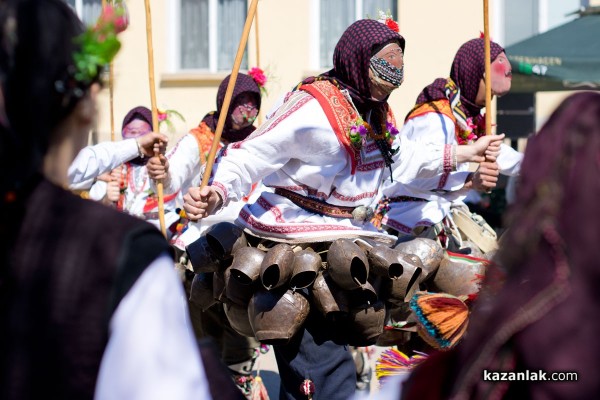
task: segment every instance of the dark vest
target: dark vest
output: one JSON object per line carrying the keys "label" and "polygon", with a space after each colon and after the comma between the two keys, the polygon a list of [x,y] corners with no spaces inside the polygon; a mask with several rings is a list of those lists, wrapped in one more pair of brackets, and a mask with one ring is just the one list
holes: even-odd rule
{"label": "dark vest", "polygon": [[168,251],[168,245],[158,230],[149,224],[96,203],[82,199],[42,179],[27,198],[22,209],[22,221],[12,245],[8,266],[4,265],[0,289],[0,350],[0,399],[92,399],[102,356],[108,341],[109,321],[118,304],[148,265],[160,254]]}

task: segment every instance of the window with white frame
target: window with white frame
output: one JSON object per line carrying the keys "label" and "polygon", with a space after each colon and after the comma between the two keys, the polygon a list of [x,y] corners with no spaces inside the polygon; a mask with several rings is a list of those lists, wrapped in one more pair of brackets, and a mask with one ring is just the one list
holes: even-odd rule
{"label": "window with white frame", "polygon": [[347,27],[357,20],[365,18],[377,18],[379,10],[390,13],[395,20],[397,20],[398,11],[397,13],[398,0],[318,0],[318,29],[316,36],[318,39],[318,58],[317,65],[313,65],[313,68],[318,69],[330,68],[332,66],[334,49],[337,42]]}
{"label": "window with white frame", "polygon": [[102,9],[102,0],[66,0],[67,4],[69,4],[76,12],[79,17],[86,25],[90,25],[94,24],[101,13]]}
{"label": "window with white frame", "polygon": [[[173,70],[196,70],[208,72],[228,71],[232,68],[247,14],[247,0],[173,0],[175,25],[173,35],[175,49]],[[247,58],[244,54],[241,69],[247,69]]]}

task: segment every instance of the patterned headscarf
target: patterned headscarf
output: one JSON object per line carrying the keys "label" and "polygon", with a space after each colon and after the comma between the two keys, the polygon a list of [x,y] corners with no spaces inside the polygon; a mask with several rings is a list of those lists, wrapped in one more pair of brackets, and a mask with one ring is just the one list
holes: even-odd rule
{"label": "patterned headscarf", "polygon": [[[484,52],[484,39],[478,38],[464,43],[459,49],[456,54],[451,68],[450,77],[454,82],[460,91],[461,109],[467,117],[474,117],[478,115],[482,107],[475,104],[475,102],[480,82],[484,77],[485,69]],[[416,105],[446,98],[446,85],[448,80],[445,78],[438,78],[421,92],[417,98]],[[490,42],[491,63],[505,50],[501,46],[494,42]]]}
{"label": "patterned headscarf", "polygon": [[[257,102],[258,109],[260,110],[261,102],[260,88],[251,76],[239,72],[237,77],[228,113],[221,137],[229,142],[236,142],[244,139],[253,132],[256,128],[252,125],[239,130],[232,129],[231,121],[230,117],[234,107],[237,97],[245,93],[249,93],[253,94]],[[221,109],[224,101],[225,95],[230,78],[229,74],[221,83],[219,87],[216,100],[217,110],[209,113],[203,118],[202,122],[206,123],[213,133],[215,132]]]}
{"label": "patterned headscarf", "polygon": [[370,19],[363,19],[355,22],[347,28],[339,40],[335,48],[333,58],[334,68],[320,76],[335,79],[341,87],[348,90],[353,101],[359,112],[363,113],[371,109],[380,108],[386,103],[371,99],[370,87],[369,68],[371,57],[386,45],[392,42],[397,42],[404,52],[405,40],[399,33],[393,31],[383,23]]}
{"label": "patterned headscarf", "polygon": [[152,127],[153,126],[152,113],[147,107],[142,106],[138,106],[130,110],[124,118],[122,125],[122,130],[130,123],[135,120],[141,120],[147,123]]}

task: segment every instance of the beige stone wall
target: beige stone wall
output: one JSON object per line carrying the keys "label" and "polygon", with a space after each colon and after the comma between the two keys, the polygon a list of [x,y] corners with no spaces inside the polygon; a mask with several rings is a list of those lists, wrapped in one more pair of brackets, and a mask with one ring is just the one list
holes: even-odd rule
{"label": "beige stone wall", "polygon": [[[402,35],[406,38],[405,79],[403,86],[392,94],[390,102],[400,124],[422,88],[438,77],[448,76],[453,56],[460,45],[471,38],[478,37],[483,28],[482,1],[464,0],[443,1],[435,0],[399,1],[399,23]],[[306,76],[321,72],[311,70],[311,56],[315,51],[310,39],[316,22],[311,19],[312,8],[317,0],[260,0],[258,8],[259,14],[260,54],[261,65],[272,77],[267,86],[270,95],[263,100],[263,109],[268,110],[281,94],[288,90]],[[220,81],[226,74],[203,75],[195,74],[177,74],[169,68],[172,51],[169,36],[175,22],[169,19],[172,0],[152,0],[153,32],[157,102],[159,106],[178,110],[186,117],[186,123],[177,123],[177,133],[170,135],[172,144],[180,136],[196,125],[206,112],[214,110],[216,89]],[[120,139],[120,128],[123,117],[130,108],[141,104],[149,106],[150,102],[148,79],[144,1],[128,1],[131,18],[131,26],[122,36],[123,47],[114,64],[114,109],[116,137]],[[104,90],[99,100],[100,116],[98,127],[98,137],[101,141],[110,139],[110,119],[108,90]],[[256,65],[255,31],[253,27],[249,40],[249,66]],[[540,119],[544,119],[546,112],[543,108],[555,103],[551,100],[538,100],[541,108]],[[492,37],[494,30],[494,18],[491,14]],[[565,96],[561,93],[552,98]],[[492,0],[490,11],[494,10]]]}

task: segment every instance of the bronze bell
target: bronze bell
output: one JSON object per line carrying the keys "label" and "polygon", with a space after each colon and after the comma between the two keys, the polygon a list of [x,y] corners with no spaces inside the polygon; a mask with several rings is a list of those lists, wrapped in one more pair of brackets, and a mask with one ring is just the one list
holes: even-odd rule
{"label": "bronze bell", "polygon": [[309,313],[309,302],[300,292],[288,290],[287,291],[275,290],[260,290],[255,293],[250,301],[248,308],[248,314],[252,328],[256,338],[262,343],[271,344],[287,344],[294,334],[301,328]]}
{"label": "bronze bell", "polygon": [[192,282],[189,301],[199,307],[203,311],[205,311],[213,305],[217,303],[213,294],[213,278],[212,273],[201,273],[195,275]]}
{"label": "bronze bell", "polygon": [[388,308],[388,304],[385,309],[389,312],[386,318],[386,325],[392,325],[396,323],[402,323],[402,327],[398,328],[386,330],[385,327],[382,334],[377,339],[376,345],[379,346],[386,347],[402,345],[408,342],[415,333],[417,329],[416,319],[410,307],[408,302],[398,305],[390,304]]}
{"label": "bronze bell", "polygon": [[368,251],[368,257],[370,268],[372,273],[386,278],[395,279],[399,278],[403,273],[403,268],[400,259],[400,254],[396,251],[384,245],[377,244]]}
{"label": "bronze bell", "polygon": [[205,272],[216,272],[219,268],[219,260],[209,244],[205,235],[204,235],[186,247],[186,251],[195,273],[197,274]]}
{"label": "bronze bell", "polygon": [[457,258],[451,258],[446,256],[441,262],[438,270],[433,280],[433,284],[437,290],[458,297],[464,295],[469,295],[478,293],[480,289],[486,270],[485,259],[479,262]]}
{"label": "bronze bell", "polygon": [[[409,287],[404,298],[404,302],[409,302],[420,289],[419,285],[416,283]],[[395,303],[397,304],[401,303],[400,302],[398,298],[398,301]],[[391,303],[395,302],[392,299]]]}
{"label": "bronze bell", "polygon": [[241,283],[233,277],[231,267],[228,267],[224,273],[225,288],[225,292],[227,299],[241,306],[247,307],[251,297],[257,288],[255,284],[251,284],[247,285]]}
{"label": "bronze bell", "polygon": [[254,247],[244,247],[237,250],[233,254],[233,261],[231,267],[231,276],[242,284],[249,285],[257,281],[260,276],[261,269],[261,265],[266,253],[265,252]]}
{"label": "bronze bell", "polygon": [[346,239],[337,239],[331,245],[328,251],[327,259],[328,265],[327,269],[331,277],[340,288],[348,290],[353,290],[361,287],[367,282],[369,270],[367,257],[360,247],[350,240]]}
{"label": "bronze bell", "polygon": [[392,279],[388,281],[387,296],[387,301],[396,304],[398,304],[406,301],[407,295],[411,293],[411,289],[418,289],[420,279],[422,271],[422,262],[416,255],[403,255],[399,252],[399,260],[402,264],[403,272],[401,276],[396,279]]}
{"label": "bronze bell", "polygon": [[225,302],[227,301],[224,275],[219,272],[215,272],[213,275],[213,293],[214,299],[220,302]]}
{"label": "bronze bell", "polygon": [[416,255],[421,261],[423,265],[423,271],[421,279],[421,282],[424,282],[431,278],[435,273],[440,263],[444,256],[444,250],[438,242],[427,238],[411,238],[413,239],[396,244],[394,249],[398,250],[405,254],[409,254]]}
{"label": "bronze bell", "polygon": [[485,260],[491,261],[496,255],[497,254],[497,250],[490,250],[484,254],[482,258],[487,259]]}
{"label": "bronze bell", "polygon": [[[389,310],[389,317],[390,323],[393,323],[405,321],[412,321],[411,326],[415,327],[416,319],[414,313],[410,307],[410,302],[408,301],[398,304],[394,304],[390,305]],[[417,329],[413,329],[414,332]]]}
{"label": "bronze bell", "polygon": [[280,243],[269,249],[261,264],[261,280],[264,287],[269,290],[282,286],[288,282],[292,274],[294,261],[294,253],[291,247],[288,244]]}
{"label": "bronze bell", "polygon": [[237,304],[233,303],[223,305],[226,316],[232,328],[238,333],[243,336],[250,337],[254,337],[254,332],[253,332],[248,314],[248,310],[247,306],[241,306]]}
{"label": "bronze bell", "polygon": [[386,330],[385,327],[382,333],[376,340],[375,345],[379,347],[386,347],[399,346],[405,344],[411,340],[413,333],[409,331],[390,329],[392,330]]}
{"label": "bronze bell", "polygon": [[205,234],[208,244],[217,258],[221,260],[228,258],[238,249],[247,246],[247,241],[243,229],[232,223],[228,222],[220,222],[211,226],[206,230]]}
{"label": "bronze bell", "polygon": [[321,257],[315,252],[312,249],[308,248],[295,253],[294,258],[293,270],[290,282],[290,287],[295,290],[305,288],[313,284],[321,267]]}
{"label": "bronze bell", "polygon": [[[485,258],[485,255],[476,244],[469,240],[463,240],[463,242],[461,248],[461,253],[466,254],[473,257],[480,258]],[[463,253],[462,249],[469,250]]]}
{"label": "bronze bell", "polygon": [[378,298],[377,292],[373,286],[370,282],[367,282],[359,288],[354,290],[350,291],[348,296],[350,299],[353,305],[373,304],[377,302]]}
{"label": "bronze bell", "polygon": [[351,309],[350,312],[348,327],[348,344],[354,346],[359,346],[359,347],[372,345],[376,343],[378,337],[382,334],[385,322],[386,311],[383,302],[377,302],[373,304]]}
{"label": "bronze bell", "polygon": [[334,318],[335,314],[344,315],[349,312],[349,302],[348,293],[337,286],[335,284],[325,270],[318,273],[314,283],[310,290],[312,302],[323,315],[330,318]]}

